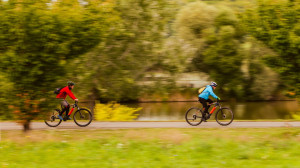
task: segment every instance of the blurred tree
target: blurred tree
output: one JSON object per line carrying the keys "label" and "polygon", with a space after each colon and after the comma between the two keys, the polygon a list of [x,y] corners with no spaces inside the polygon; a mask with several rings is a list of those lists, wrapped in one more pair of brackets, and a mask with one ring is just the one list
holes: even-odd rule
{"label": "blurred tree", "polygon": [[240,46],[243,34],[243,33],[239,28],[237,20],[233,14],[229,10],[219,9],[201,2],[194,2],[183,8],[178,14],[176,24],[178,35],[186,41],[184,42],[190,43],[193,47],[197,48],[195,55],[191,62],[195,67],[195,69],[208,73],[211,77],[221,85],[221,92],[225,92],[233,97],[238,97],[243,88],[243,81],[241,69],[242,61],[244,58],[240,51]]}
{"label": "blurred tree", "polygon": [[212,28],[213,24],[214,24],[214,20],[218,13],[218,9],[214,6],[208,5],[203,2],[192,2],[194,3],[190,3],[181,9],[180,10],[176,16],[176,20],[174,24],[176,32],[176,34],[187,42],[191,44],[198,49],[205,46],[204,41],[203,37],[204,37],[203,33],[211,28]]}
{"label": "blurred tree", "polygon": [[299,95],[300,84],[300,75],[299,71],[300,57],[300,24],[299,20],[300,12],[300,6],[299,1],[275,1],[265,0],[263,1],[259,1],[257,8],[252,9],[248,9],[245,13],[241,14],[241,20],[243,21],[244,29],[248,31],[252,35],[267,46],[274,50],[277,54],[277,56],[266,57],[265,60],[267,64],[275,70],[280,73],[282,81],[283,81],[282,85],[285,90],[287,89]]}
{"label": "blurred tree", "polygon": [[[247,37],[241,23],[231,9],[219,5],[211,6],[201,2],[194,2],[187,5],[180,10],[177,16],[175,24],[176,34],[175,39],[181,40],[187,47],[183,51],[191,51],[186,56],[186,60],[190,60],[189,66],[185,66],[187,71],[197,70],[208,73],[212,80],[216,81],[222,86],[219,90],[225,98],[236,98],[250,100],[272,99],[277,89],[278,78],[276,73],[265,65],[262,60],[267,58],[276,56],[272,50],[257,41]],[[180,54],[182,52],[176,52]]]}
{"label": "blurred tree", "polygon": [[50,95],[56,83],[59,78],[64,78],[66,68],[69,68],[66,61],[74,58],[92,48],[101,41],[101,28],[105,30],[105,21],[109,16],[106,14],[111,12],[110,8],[104,8],[95,16],[91,11],[85,10],[85,7],[75,0],[52,1],[48,0],[35,1],[29,0],[21,1],[10,1],[2,3],[0,13],[0,59],[1,63],[0,67],[3,72],[8,74],[8,78],[11,82],[13,87],[11,93],[13,101],[14,117],[23,124],[24,130],[28,130],[30,121],[38,116],[42,112],[49,110],[52,96],[54,100],[54,94]]}
{"label": "blurred tree", "polygon": [[80,88],[89,88],[85,95],[91,99],[100,99],[103,101],[120,100],[125,101],[137,99],[139,92],[139,88],[136,81],[142,77],[146,71],[156,66],[159,61],[161,56],[159,50],[161,49],[162,41],[166,31],[166,22],[167,24],[169,14],[166,9],[168,5],[168,1],[162,0],[149,1],[139,0],[138,1],[134,0],[125,1],[121,0],[115,0],[115,9],[118,13],[111,22],[113,25],[107,33],[104,40],[94,50],[74,61],[80,67],[72,74],[78,74],[76,79],[80,81]]}
{"label": "blurred tree", "polygon": [[11,94],[12,86],[12,84],[8,79],[4,73],[0,72],[0,108],[1,106],[0,115],[0,120],[3,119],[10,119],[12,118],[11,109],[9,109],[9,106],[11,102],[10,96],[7,96]]}
{"label": "blurred tree", "polygon": [[243,73],[244,81],[245,79],[244,88],[244,93],[247,97],[248,100],[264,100],[262,99],[268,100],[273,98],[276,96],[276,92],[278,87],[279,79],[278,74],[263,63],[263,58],[276,56],[275,52],[261,43],[251,37],[247,37],[242,45],[242,51],[245,58],[243,61],[241,69]]}
{"label": "blurred tree", "polygon": [[242,75],[241,68],[243,57],[239,50],[239,44],[238,40],[234,38],[235,34],[235,29],[231,26],[222,26],[218,32],[215,36],[215,41],[210,41],[207,45],[206,49],[198,52],[197,55],[193,61],[197,69],[210,74],[211,78],[216,80],[220,85],[220,91],[225,92],[232,97],[240,97],[239,93],[241,93],[243,88],[243,80]]}

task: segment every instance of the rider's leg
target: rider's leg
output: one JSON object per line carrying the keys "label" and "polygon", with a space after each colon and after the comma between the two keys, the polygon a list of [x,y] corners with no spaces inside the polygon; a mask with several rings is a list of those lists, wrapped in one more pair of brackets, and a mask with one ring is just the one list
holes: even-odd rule
{"label": "rider's leg", "polygon": [[61,110],[58,116],[59,118],[59,119],[63,120],[63,117],[62,116],[65,111],[66,111],[66,105],[68,105],[66,101],[63,99],[59,99],[60,101],[61,106]]}
{"label": "rider's leg", "polygon": [[68,115],[69,113],[70,106],[68,106],[66,110],[66,114],[64,118],[66,120],[71,120],[70,116]]}
{"label": "rider's leg", "polygon": [[210,107],[208,107],[206,102],[208,101],[204,99],[199,97],[199,102],[203,105],[204,111],[204,113],[208,113],[208,108]]}
{"label": "rider's leg", "polygon": [[66,108],[62,106],[61,107],[62,111],[61,109],[60,115],[64,115],[63,114],[66,110]]}
{"label": "rider's leg", "polygon": [[67,106],[66,109],[66,116],[67,116],[69,112],[70,106]]}
{"label": "rider's leg", "polygon": [[211,99],[209,99],[206,101],[210,104],[207,105],[207,112],[208,114],[208,109],[209,109],[213,102]]}
{"label": "rider's leg", "polygon": [[61,103],[62,109],[61,115],[63,115],[64,112],[66,112],[66,116],[69,112],[70,105],[69,104],[66,100],[65,100],[64,99]]}
{"label": "rider's leg", "polygon": [[66,120],[71,120],[70,116],[69,115],[70,106],[68,102],[65,100],[67,106],[66,107],[66,114],[64,118]]}
{"label": "rider's leg", "polygon": [[204,115],[202,119],[204,119],[202,120],[206,122],[207,118],[208,120],[207,116],[210,116],[205,114],[207,113],[208,115],[208,107],[206,102],[208,101],[202,98],[199,98],[199,102],[203,105],[204,109]]}

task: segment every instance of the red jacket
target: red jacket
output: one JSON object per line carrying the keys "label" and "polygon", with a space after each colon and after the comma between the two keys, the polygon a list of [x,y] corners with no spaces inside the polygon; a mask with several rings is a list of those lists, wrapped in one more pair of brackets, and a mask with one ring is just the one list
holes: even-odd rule
{"label": "red jacket", "polygon": [[61,98],[65,99],[68,94],[73,100],[77,99],[73,94],[69,88],[68,86],[65,87],[60,90],[60,93],[55,97],[57,98]]}

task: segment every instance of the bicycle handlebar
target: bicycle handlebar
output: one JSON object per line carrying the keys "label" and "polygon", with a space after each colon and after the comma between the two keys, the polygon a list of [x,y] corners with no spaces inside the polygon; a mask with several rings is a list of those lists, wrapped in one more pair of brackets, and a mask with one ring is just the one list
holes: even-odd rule
{"label": "bicycle handlebar", "polygon": [[219,100],[215,101],[217,102],[211,103],[214,105],[219,106],[220,104]]}
{"label": "bicycle handlebar", "polygon": [[72,105],[75,107],[78,107],[78,101],[74,101],[76,102]]}

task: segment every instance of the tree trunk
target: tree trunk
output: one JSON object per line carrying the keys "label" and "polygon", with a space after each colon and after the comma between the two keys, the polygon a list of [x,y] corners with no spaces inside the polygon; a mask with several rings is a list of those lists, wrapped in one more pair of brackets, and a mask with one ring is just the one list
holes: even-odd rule
{"label": "tree trunk", "polygon": [[23,125],[23,131],[26,132],[30,130],[30,121],[26,121]]}

